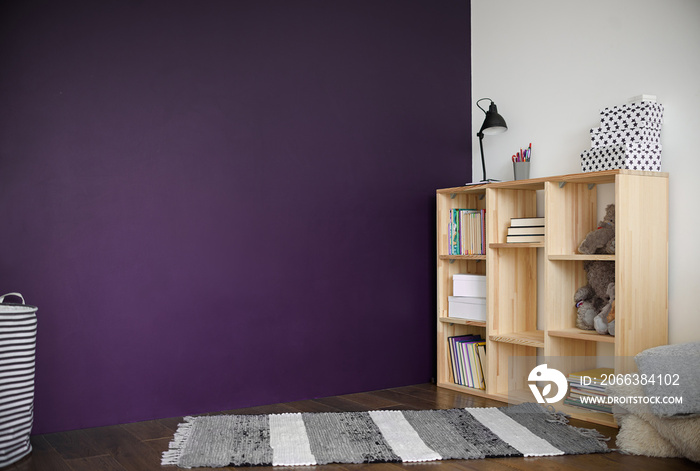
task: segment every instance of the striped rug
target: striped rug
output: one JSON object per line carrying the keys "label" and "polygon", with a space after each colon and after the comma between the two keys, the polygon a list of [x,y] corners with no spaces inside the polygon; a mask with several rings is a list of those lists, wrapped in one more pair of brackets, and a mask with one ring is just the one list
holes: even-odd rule
{"label": "striped rug", "polygon": [[259,465],[288,466],[317,465],[332,463],[419,462],[453,459],[475,459],[510,456],[545,456],[605,452],[609,451],[602,436],[596,431],[569,426],[564,415],[550,412],[538,404],[527,403],[499,408],[475,408],[440,410],[402,411],[391,410],[363,412],[274,414],[266,415],[229,415],[186,417],[162,458],[162,465],[176,465],[183,468]]}

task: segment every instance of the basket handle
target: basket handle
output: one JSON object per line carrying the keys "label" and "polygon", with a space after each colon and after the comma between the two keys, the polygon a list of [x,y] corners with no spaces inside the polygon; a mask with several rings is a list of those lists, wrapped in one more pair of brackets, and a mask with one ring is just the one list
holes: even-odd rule
{"label": "basket handle", "polygon": [[25,302],[23,297],[20,293],[14,292],[12,293],[8,293],[4,295],[0,296],[0,304],[4,303],[4,301],[5,297],[10,296],[15,296],[20,298],[21,300],[21,304],[23,304],[24,306]]}

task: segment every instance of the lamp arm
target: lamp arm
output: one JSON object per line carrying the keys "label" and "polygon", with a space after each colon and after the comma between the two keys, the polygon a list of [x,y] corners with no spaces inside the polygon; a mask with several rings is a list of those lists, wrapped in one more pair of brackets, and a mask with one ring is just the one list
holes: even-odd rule
{"label": "lamp arm", "polygon": [[477,133],[479,140],[482,167],[483,177],[482,181],[487,181],[486,178],[486,173],[484,156],[483,145],[482,141],[483,141],[484,134],[481,131]]}

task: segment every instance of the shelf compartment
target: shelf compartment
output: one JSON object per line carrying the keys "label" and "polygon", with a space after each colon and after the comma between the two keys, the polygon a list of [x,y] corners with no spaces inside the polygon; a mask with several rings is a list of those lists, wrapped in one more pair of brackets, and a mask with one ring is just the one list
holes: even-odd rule
{"label": "shelf compartment", "polygon": [[539,248],[544,247],[544,243],[524,243],[490,243],[488,247],[494,249],[507,248]]}
{"label": "shelf compartment", "polygon": [[502,334],[494,334],[489,336],[489,339],[493,341],[539,348],[544,348],[544,331],[540,330],[536,330],[534,331],[517,332]]}
{"label": "shelf compartment", "polygon": [[548,260],[553,261],[585,261],[589,260],[602,261],[615,261],[615,254],[568,254],[564,255],[547,255]]}
{"label": "shelf compartment", "polygon": [[[451,364],[451,356],[449,346],[449,338],[453,336],[459,336],[472,334],[485,337],[485,330],[483,323],[474,325],[465,319],[454,319],[447,317],[447,309],[437,316],[438,353],[437,362],[437,383],[454,384],[453,371]],[[471,388],[466,388],[472,391],[482,391]],[[447,319],[447,322],[443,322],[442,319]],[[450,321],[464,321],[462,322],[452,322]]]}
{"label": "shelf compartment", "polygon": [[437,257],[441,260],[486,260],[486,255],[440,255]]}
{"label": "shelf compartment", "polygon": [[615,337],[610,335],[603,335],[599,334],[594,330],[584,330],[576,328],[566,328],[568,329],[552,330],[548,331],[548,335],[551,337],[557,337],[596,342],[607,343],[615,343]]}
{"label": "shelf compartment", "polygon": [[447,317],[444,316],[439,318],[439,321],[444,323],[451,324],[455,324],[468,325],[486,328],[486,321],[478,321],[466,319],[459,318]]}

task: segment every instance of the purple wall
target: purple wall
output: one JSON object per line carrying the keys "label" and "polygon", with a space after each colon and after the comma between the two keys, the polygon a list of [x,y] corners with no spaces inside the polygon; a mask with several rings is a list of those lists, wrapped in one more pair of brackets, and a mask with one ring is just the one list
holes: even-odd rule
{"label": "purple wall", "polygon": [[460,0],[209,1],[16,1],[0,3],[0,292],[20,291],[40,309],[34,432],[39,433],[181,415],[427,382],[434,370],[434,189],[470,181],[470,138],[469,2]]}

